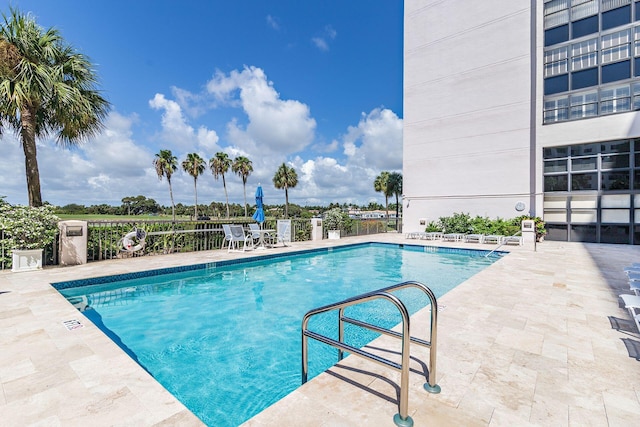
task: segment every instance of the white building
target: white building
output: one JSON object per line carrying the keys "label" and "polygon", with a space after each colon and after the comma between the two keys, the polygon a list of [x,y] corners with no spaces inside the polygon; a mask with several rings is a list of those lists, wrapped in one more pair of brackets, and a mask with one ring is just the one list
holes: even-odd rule
{"label": "white building", "polygon": [[405,0],[404,73],[404,196],[404,232],[423,230],[426,223],[459,212],[483,216],[509,218],[524,214],[542,216],[547,223],[548,239],[640,244],[640,116],[636,110],[640,110],[640,0],[522,0],[473,2],[466,0]]}

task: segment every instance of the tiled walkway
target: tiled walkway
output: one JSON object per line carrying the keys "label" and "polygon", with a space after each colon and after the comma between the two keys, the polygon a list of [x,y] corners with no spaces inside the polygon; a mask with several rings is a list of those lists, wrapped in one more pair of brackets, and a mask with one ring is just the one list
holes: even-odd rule
{"label": "tiled walkway", "polygon": [[[514,247],[512,253],[440,298],[437,380],[443,392],[429,395],[421,387],[425,381],[419,361],[412,361],[409,413],[417,426],[515,426],[585,426],[636,426],[640,417],[640,360],[640,335],[616,296],[628,291],[622,267],[640,260],[640,248],[631,246],[546,242],[533,249]],[[202,425],[197,419],[48,285],[54,282],[254,255],[227,254],[226,250],[110,261],[29,273],[0,272],[0,426],[52,425],[78,425],[105,426]],[[351,356],[247,422],[246,426],[390,426],[397,411],[396,394],[400,374]],[[435,245],[442,242],[408,240],[398,234],[375,235],[376,240]],[[428,309],[411,318],[414,336],[428,326]],[[416,346],[411,350],[420,362],[428,362],[428,351]],[[321,241],[320,246],[371,240],[367,238],[353,238],[336,241]],[[68,331],[62,322],[76,318],[84,327]],[[318,246],[313,242],[294,243],[294,249]],[[390,341],[389,349],[399,349],[397,341]],[[372,343],[374,348],[385,344],[388,339]],[[469,243],[469,247],[492,248]]]}

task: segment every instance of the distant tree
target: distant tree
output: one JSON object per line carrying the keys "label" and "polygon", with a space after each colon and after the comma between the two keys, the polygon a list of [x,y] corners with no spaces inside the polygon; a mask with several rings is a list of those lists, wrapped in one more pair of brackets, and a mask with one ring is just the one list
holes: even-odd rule
{"label": "distant tree", "polygon": [[158,177],[161,181],[164,175],[167,179],[169,187],[172,210],[173,221],[176,221],[175,207],[172,189],[171,179],[172,175],[177,169],[177,165],[178,161],[176,156],[173,156],[171,150],[160,150],[160,152],[156,154],[153,163]]}
{"label": "distant tree", "polygon": [[390,173],[387,171],[383,171],[380,175],[375,178],[374,185],[374,190],[377,192],[381,192],[385,197],[385,209],[387,224],[389,220],[388,209],[389,211],[388,202],[388,198],[391,194],[389,193],[388,186],[389,177]]}
{"label": "distant tree", "polygon": [[396,203],[395,202],[396,212],[396,230],[398,230],[399,224],[399,198],[402,194],[403,190],[403,175],[397,172],[394,172],[389,175],[388,184],[388,192],[393,195],[395,195]]}
{"label": "distant tree", "polygon": [[131,205],[134,199],[133,197],[125,197],[121,200],[123,205],[126,209],[127,215],[131,215]]}
{"label": "distant tree", "polygon": [[298,177],[296,172],[293,167],[288,167],[284,162],[278,169],[274,175],[273,180],[274,186],[278,189],[285,189],[285,210],[284,217],[288,219],[288,189],[293,188],[297,185],[298,181]]}
{"label": "distant tree", "polygon": [[231,166],[232,161],[225,152],[218,152],[215,156],[209,160],[209,166],[213,175],[216,180],[220,177],[222,177],[223,184],[225,196],[226,206],[226,218],[229,218],[230,213],[229,208],[228,196],[226,187],[225,174]]}
{"label": "distant tree", "polygon": [[64,206],[63,206],[56,210],[56,213],[67,214],[83,214],[87,213],[87,209],[84,205],[76,204],[68,204]]}
{"label": "distant tree", "polygon": [[246,187],[247,179],[252,172],[253,172],[253,168],[251,160],[244,156],[239,156],[234,159],[232,166],[232,171],[241,177],[243,183],[244,203],[244,216],[247,217],[248,215],[247,208]]}
{"label": "distant tree", "polygon": [[55,133],[57,142],[62,146],[73,146],[100,132],[102,128],[102,122],[109,110],[109,104],[95,88],[97,77],[88,58],[66,43],[57,30],[53,28],[46,30],[39,26],[31,15],[23,13],[12,7],[10,16],[3,14],[4,21],[0,26],[0,136],[4,126],[11,128],[19,135],[25,158],[25,166],[29,205],[36,207],[42,206],[42,201],[36,145],[36,138],[43,138]]}
{"label": "distant tree", "polygon": [[199,218],[198,217],[197,188],[197,181],[198,177],[204,173],[206,162],[196,153],[190,153],[187,155],[187,159],[182,162],[182,166],[183,170],[193,177],[194,181],[194,188],[195,200],[194,211],[195,219]]}

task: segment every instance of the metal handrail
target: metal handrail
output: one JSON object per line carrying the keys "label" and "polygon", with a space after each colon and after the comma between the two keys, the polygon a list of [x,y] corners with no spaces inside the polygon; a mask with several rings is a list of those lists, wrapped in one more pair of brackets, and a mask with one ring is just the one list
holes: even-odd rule
{"label": "metal handrail", "polygon": [[[302,384],[306,383],[308,379],[308,343],[307,338],[311,338],[339,349],[338,359],[342,360],[345,351],[400,371],[401,377],[399,407],[399,413],[394,416],[394,421],[396,425],[404,427],[413,425],[413,420],[408,415],[408,390],[410,347],[410,342],[430,348],[430,354],[428,382],[424,386],[425,390],[434,393],[438,393],[442,390],[436,383],[436,361],[437,317],[438,311],[436,297],[428,287],[421,283],[412,281],[408,281],[350,298],[343,301],[317,308],[306,313],[302,322]],[[344,322],[369,329],[382,334],[401,339],[402,350],[400,364],[344,343]],[[421,340],[410,336],[410,320],[409,313],[402,301],[390,292],[409,287],[414,287],[420,289],[428,296],[431,306],[431,314],[430,337],[429,341]],[[393,303],[399,311],[402,317],[402,333],[397,332],[345,316],[343,311],[349,307],[377,299],[385,299]],[[312,316],[334,310],[339,310],[338,340],[308,330],[308,322]]]}
{"label": "metal handrail", "polygon": [[[484,257],[486,257],[490,256],[493,252],[497,251],[497,250],[508,242],[508,238],[500,244],[495,248],[485,255]],[[510,237],[515,237],[523,232],[520,229],[519,231],[511,236],[507,236]]]}

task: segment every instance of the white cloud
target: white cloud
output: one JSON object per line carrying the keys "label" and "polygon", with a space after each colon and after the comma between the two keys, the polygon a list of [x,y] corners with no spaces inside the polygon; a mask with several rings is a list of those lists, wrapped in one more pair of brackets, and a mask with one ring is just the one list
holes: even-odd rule
{"label": "white cloud", "polygon": [[274,17],[271,15],[267,15],[266,20],[267,24],[273,29],[275,30],[279,30],[280,29],[279,20],[278,18]]}
{"label": "white cloud", "polygon": [[219,99],[224,99],[233,104],[235,100],[231,95],[238,94],[239,102],[249,122],[243,126],[237,119],[228,124],[228,132],[230,142],[249,152],[254,152],[258,151],[264,155],[271,155],[276,153],[284,157],[288,154],[304,150],[313,140],[316,126],[316,122],[310,115],[310,111],[308,106],[296,100],[283,100],[268,80],[262,69],[255,67],[246,67],[241,71],[234,70],[227,75],[218,72],[207,85],[208,91]]}
{"label": "white cloud", "polygon": [[[161,120],[162,129],[160,137],[164,142],[169,144],[174,147],[178,147],[177,151],[182,152],[192,151],[199,148],[211,151],[219,151],[217,143],[219,139],[217,134],[214,130],[210,130],[203,126],[200,127],[197,132],[188,123],[182,112],[182,107],[175,101],[167,99],[163,94],[158,93],[149,102],[150,107],[156,110],[164,110]],[[181,93],[180,89],[173,92]],[[186,96],[181,99],[185,100]]]}
{"label": "white cloud", "polygon": [[383,170],[402,170],[402,121],[395,113],[388,109],[381,109],[377,108],[367,114],[363,113],[360,121],[357,126],[349,128],[343,139],[344,154],[349,157],[349,164],[371,167]]}
{"label": "white cloud", "polygon": [[314,37],[311,39],[314,45],[319,49],[323,51],[327,51],[329,50],[329,46],[327,42],[323,38],[319,37]]}
{"label": "white cloud", "polygon": [[323,30],[320,35],[311,38],[312,43],[319,49],[323,51],[330,51],[329,43],[327,39],[334,40],[337,36],[337,32],[331,25],[327,25]]}

